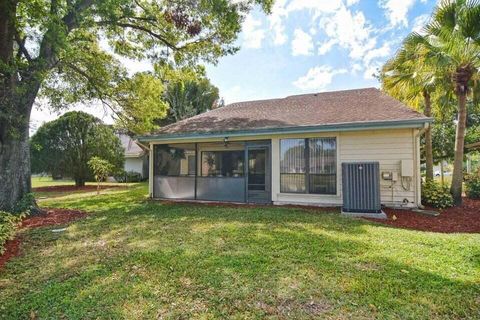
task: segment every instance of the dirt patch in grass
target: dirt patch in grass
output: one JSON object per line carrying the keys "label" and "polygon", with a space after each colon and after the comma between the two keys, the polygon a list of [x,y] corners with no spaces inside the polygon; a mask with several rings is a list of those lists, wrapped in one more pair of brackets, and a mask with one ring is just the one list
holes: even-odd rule
{"label": "dirt patch in grass", "polygon": [[[32,188],[33,192],[59,192],[80,191],[93,191],[97,190],[97,186],[95,185],[87,185],[80,187],[78,187],[74,185],[58,185],[54,186],[49,186]],[[106,189],[113,188],[126,187],[123,185],[102,185],[101,184],[100,189]]]}
{"label": "dirt patch in grass", "polygon": [[287,317],[287,318],[291,317],[294,311],[299,311],[310,316],[319,317],[331,311],[333,308],[331,304],[325,301],[320,300],[316,301],[313,300],[302,303],[291,299],[279,299],[274,305],[270,304],[260,301],[256,303],[256,307],[260,309],[268,315],[280,316],[282,318]]}
{"label": "dirt patch in grass", "polygon": [[[61,225],[83,218],[88,214],[79,210],[57,209],[46,209],[44,214],[30,216],[24,219],[20,225],[19,229],[37,228],[46,226]],[[5,245],[5,250],[4,254],[0,256],[0,270],[10,258],[17,256],[20,252],[21,240],[21,236],[16,236],[13,240],[9,240]]]}
{"label": "dirt patch in grass", "polygon": [[[388,220],[368,219],[369,220],[397,227],[416,230],[437,232],[444,233],[480,233],[480,200],[475,200],[464,198],[461,206],[449,208],[442,210],[435,210],[441,213],[437,216],[426,215],[413,211],[409,210],[393,209],[387,208],[383,211],[387,214]],[[427,210],[434,210],[431,207]]]}

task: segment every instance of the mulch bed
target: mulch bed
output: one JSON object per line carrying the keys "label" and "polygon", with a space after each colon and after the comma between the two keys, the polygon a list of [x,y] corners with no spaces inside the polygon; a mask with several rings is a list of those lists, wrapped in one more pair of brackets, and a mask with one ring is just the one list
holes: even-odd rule
{"label": "mulch bed", "polygon": [[[81,191],[93,191],[97,190],[97,186],[95,185],[87,185],[80,187],[78,187],[74,185],[58,185],[54,186],[49,186],[32,188],[33,192],[60,192]],[[100,189],[106,189],[113,188],[124,187],[126,186],[120,185],[102,185],[101,184]]]}
{"label": "mulch bed", "polygon": [[[19,229],[37,228],[40,227],[58,225],[63,225],[76,220],[86,217],[87,213],[79,210],[57,209],[43,209],[46,210],[44,214],[30,216],[24,219],[20,225]],[[21,236],[17,236],[12,240],[7,241],[5,245],[6,250],[3,255],[0,256],[0,270],[9,259],[16,256],[20,253]]]}
{"label": "mulch bed", "polygon": [[[367,219],[369,220],[401,228],[444,233],[480,233],[480,200],[475,200],[464,198],[462,206],[449,208],[442,210],[436,210],[441,214],[438,216],[431,216],[422,214],[409,210],[393,209],[387,208],[383,210],[387,214],[388,220],[372,219]],[[426,208],[429,210],[435,210],[431,208]]]}

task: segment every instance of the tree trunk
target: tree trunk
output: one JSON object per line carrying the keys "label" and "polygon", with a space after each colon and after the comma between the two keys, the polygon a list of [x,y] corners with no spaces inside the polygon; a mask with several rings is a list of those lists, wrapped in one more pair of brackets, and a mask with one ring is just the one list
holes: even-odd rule
{"label": "tree trunk", "polygon": [[464,152],[464,143],[466,128],[466,119],[467,113],[466,106],[467,92],[466,85],[457,85],[458,111],[458,122],[456,130],[455,152],[454,157],[454,163],[452,179],[451,190],[455,205],[460,205],[462,201],[463,168]]}
{"label": "tree trunk", "polygon": [[[432,138],[431,127],[429,126],[425,132],[425,143],[426,165],[426,181],[433,181],[434,176],[433,171],[433,159],[432,142]],[[426,117],[431,117],[431,103],[430,94],[424,90],[423,94],[425,105],[425,109],[424,113]]]}
{"label": "tree trunk", "polygon": [[84,178],[77,178],[79,177],[75,178],[75,186],[77,187],[81,187],[85,186],[85,182],[86,182]]}
{"label": "tree trunk", "polygon": [[441,180],[441,184],[443,185],[445,184],[444,177],[444,165],[443,160],[444,162],[443,158],[440,162],[440,168]]}
{"label": "tree trunk", "polygon": [[[30,161],[30,156],[28,134],[28,124],[21,129],[20,133],[16,138],[12,137],[4,141],[0,146],[0,210],[10,211],[21,198],[27,193],[31,192]],[[7,130],[11,130],[11,128],[7,128]],[[14,129],[18,131],[18,127]]]}

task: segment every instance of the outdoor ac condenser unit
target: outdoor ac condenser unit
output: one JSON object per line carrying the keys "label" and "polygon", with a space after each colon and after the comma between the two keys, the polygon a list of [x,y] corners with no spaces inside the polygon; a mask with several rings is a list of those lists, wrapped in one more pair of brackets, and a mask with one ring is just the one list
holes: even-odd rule
{"label": "outdoor ac condenser unit", "polygon": [[342,180],[343,202],[343,212],[348,214],[349,213],[372,214],[382,213],[381,209],[380,194],[380,183],[379,162],[359,162],[357,163],[342,163]]}

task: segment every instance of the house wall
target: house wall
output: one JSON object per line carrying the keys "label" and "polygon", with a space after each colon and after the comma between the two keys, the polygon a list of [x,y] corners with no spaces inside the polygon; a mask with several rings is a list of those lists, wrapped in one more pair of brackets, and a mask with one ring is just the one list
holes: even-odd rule
{"label": "house wall", "polygon": [[125,158],[124,170],[127,172],[131,171],[141,173],[143,178],[144,172],[144,157],[133,157],[131,158]]}
{"label": "house wall", "polygon": [[[380,165],[380,172],[392,172],[398,174],[398,181],[380,180],[381,203],[390,206],[409,206],[414,207],[420,205],[419,174],[419,139],[417,135],[418,129],[402,129],[390,130],[385,129],[381,130],[374,130],[356,131],[315,134],[304,134],[272,137],[272,201],[277,204],[312,204],[328,206],[330,205],[337,206],[342,204],[342,187],[341,164],[347,162],[378,161]],[[285,138],[325,137],[337,137],[337,195],[300,194],[280,193],[280,139]],[[410,162],[413,167],[414,176],[409,178],[404,177],[402,186],[401,160]]]}
{"label": "house wall", "polygon": [[[414,207],[420,205],[420,154],[419,129],[404,128],[402,129],[391,129],[365,130],[300,134],[284,134],[249,137],[248,140],[271,140],[272,164],[272,200],[274,204],[302,204],[328,206],[338,206],[342,205],[341,164],[345,162],[378,161],[380,165],[380,173],[387,171],[398,174],[398,181],[394,182],[381,179],[381,203],[388,206],[409,206]],[[315,137],[335,137],[337,141],[337,195],[331,195],[280,193],[280,140],[288,138],[313,138]],[[402,160],[410,163],[413,167],[413,177],[403,179],[403,186],[402,181],[401,164]],[[181,142],[205,142],[222,141],[219,139],[210,139],[186,140]],[[245,141],[243,137],[229,137],[229,141]],[[178,140],[164,143],[181,143]]]}

